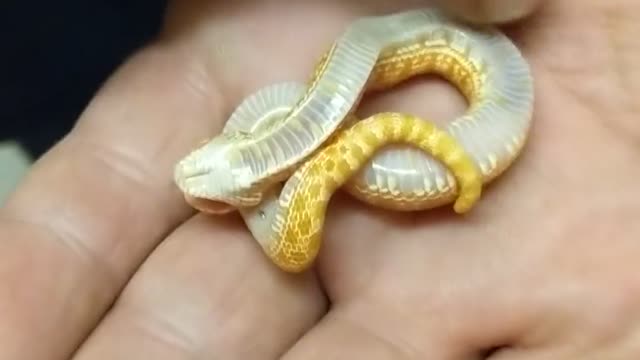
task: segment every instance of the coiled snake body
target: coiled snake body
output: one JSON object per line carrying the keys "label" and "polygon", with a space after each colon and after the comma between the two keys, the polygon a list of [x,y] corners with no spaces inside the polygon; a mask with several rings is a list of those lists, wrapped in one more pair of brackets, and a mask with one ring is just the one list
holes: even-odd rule
{"label": "coiled snake body", "polygon": [[[175,181],[190,204],[201,211],[220,214],[238,208],[253,235],[273,262],[286,271],[302,271],[312,264],[320,246],[325,208],[333,192],[340,186],[357,198],[373,205],[400,211],[424,210],[455,201],[454,210],[466,212],[479,199],[481,186],[501,174],[518,157],[529,132],[533,102],[533,84],[528,65],[518,50],[508,38],[494,28],[476,28],[454,21],[435,9],[420,9],[384,16],[363,18],[354,22],[322,58],[309,84],[281,83],[260,89],[241,103],[228,120],[222,133],[196,149],[178,163],[175,170]],[[365,92],[387,89],[409,78],[426,73],[437,73],[457,86],[469,102],[468,111],[441,130],[429,123],[406,114],[383,113],[358,122],[353,113]]]}

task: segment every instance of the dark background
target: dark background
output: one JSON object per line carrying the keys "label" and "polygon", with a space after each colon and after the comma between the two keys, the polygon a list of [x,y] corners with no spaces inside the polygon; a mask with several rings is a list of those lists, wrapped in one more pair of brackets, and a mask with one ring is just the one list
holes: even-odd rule
{"label": "dark background", "polygon": [[38,157],[68,132],[95,92],[112,72],[133,52],[155,36],[161,24],[166,1],[155,0],[121,0],[103,1],[97,0],[29,1],[5,0],[0,2],[0,140],[17,140],[34,158]]}

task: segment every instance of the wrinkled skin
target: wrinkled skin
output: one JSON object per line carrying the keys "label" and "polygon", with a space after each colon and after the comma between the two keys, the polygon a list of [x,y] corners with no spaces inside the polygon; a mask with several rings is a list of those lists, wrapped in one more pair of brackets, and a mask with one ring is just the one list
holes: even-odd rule
{"label": "wrinkled skin", "polygon": [[[639,3],[634,0],[551,0],[528,18],[506,29],[531,61],[536,81],[535,124],[523,156],[505,175],[487,189],[479,206],[466,217],[456,216],[449,208],[414,214],[395,214],[371,208],[339,194],[330,205],[324,246],[315,270],[301,276],[284,275],[268,262],[237,216],[196,216],[171,181],[173,164],[206,136],[217,133],[234,105],[257,88],[281,80],[305,80],[318,56],[350,20],[360,15],[400,10],[410,1],[262,1],[206,2],[177,0],[168,11],[166,32],[122,67],[88,106],[74,131],[40,160],[0,213],[0,358],[5,359],[294,359],[490,359],[497,360],[562,359],[640,359],[640,241],[640,193],[638,189],[640,144],[639,102],[640,78]],[[367,100],[359,113],[401,110],[445,121],[464,109],[459,95],[441,82],[415,82]],[[534,8],[531,0],[504,13],[469,6],[480,1],[447,1],[447,6],[473,20],[507,21]]]}

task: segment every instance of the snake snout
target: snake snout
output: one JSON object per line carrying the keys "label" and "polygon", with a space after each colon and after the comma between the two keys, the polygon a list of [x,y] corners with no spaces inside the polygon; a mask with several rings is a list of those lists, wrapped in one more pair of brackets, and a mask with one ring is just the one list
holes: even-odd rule
{"label": "snake snout", "polygon": [[179,162],[175,168],[174,177],[177,183],[188,179],[206,174],[207,171],[201,167],[197,166],[191,161],[186,160]]}
{"label": "snake snout", "polygon": [[201,187],[197,184],[202,183],[208,173],[207,169],[197,165],[188,159],[185,159],[177,164],[174,170],[174,181],[181,191],[187,194],[195,195],[194,191]]}
{"label": "snake snout", "polygon": [[224,214],[234,211],[233,205],[224,201],[224,199],[218,199],[214,194],[210,194],[206,189],[210,189],[210,171],[202,167],[196,166],[191,162],[187,161],[183,161],[176,166],[174,176],[175,182],[184,194],[186,202],[196,209],[205,213],[214,214]]}

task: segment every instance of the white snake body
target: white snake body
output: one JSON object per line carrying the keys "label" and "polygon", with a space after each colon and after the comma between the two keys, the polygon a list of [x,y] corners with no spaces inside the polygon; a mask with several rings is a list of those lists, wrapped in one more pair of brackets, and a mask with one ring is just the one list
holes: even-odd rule
{"label": "white snake body", "polygon": [[[406,12],[386,17],[368,19],[357,24],[376,30],[378,35],[366,37],[368,42],[379,41],[380,52],[399,44],[426,41],[436,46],[446,45],[466,55],[482,76],[479,98],[463,115],[446,125],[446,130],[460,142],[475,160],[487,182],[491,181],[511,164],[524,144],[530,127],[533,102],[533,84],[528,65],[514,45],[502,34],[490,28],[475,29],[454,22],[437,11],[431,9]],[[413,147],[399,144],[391,146],[375,155],[371,162],[344,188],[353,195],[365,201],[396,210],[415,210],[432,208],[452,200],[457,191],[456,182],[449,170],[431,156]],[[298,100],[304,96],[308,86],[302,83],[288,82],[268,86],[247,97],[231,115],[225,127],[224,132],[241,131],[251,133],[262,133],[267,124],[278,123],[292,110]],[[315,127],[306,121],[295,124],[282,122],[280,144],[260,153],[256,150],[250,163],[264,171],[269,171],[273,162],[278,161],[273,154],[280,154],[280,160],[307,149]],[[365,62],[366,66],[358,62],[360,58],[345,50],[345,63],[335,66],[318,84],[316,90],[320,93],[329,86],[348,82],[363,68],[370,69],[371,61],[375,62],[375,56]],[[345,104],[340,100],[325,101],[308,106],[309,112],[315,114],[314,121],[328,129],[338,125],[318,113],[335,114],[345,109],[331,104]],[[347,44],[357,42],[357,38],[350,38],[349,34],[359,34],[355,29],[342,39],[345,49],[352,49]],[[426,201],[413,201],[417,194],[422,194]],[[389,197],[412,201],[387,201]],[[341,99],[341,93],[335,93],[334,97]],[[330,80],[336,82],[328,86]],[[357,75],[358,83],[362,77]]]}
{"label": "white snake body", "polygon": [[[533,83],[528,65],[517,48],[505,35],[492,28],[475,28],[451,19],[435,9],[418,9],[387,16],[367,17],[355,21],[335,43],[310,85],[288,82],[268,86],[247,97],[234,111],[227,122],[222,134],[182,159],[176,166],[175,181],[193,206],[203,211],[216,212],[206,202],[222,202],[239,210],[253,235],[265,249],[277,238],[274,214],[287,205],[285,200],[292,194],[278,194],[281,183],[338,130],[352,119],[351,115],[366,91],[388,88],[415,75],[415,68],[438,73],[460,86],[471,103],[466,113],[445,126],[445,130],[465,148],[479,169],[486,184],[501,173],[515,160],[525,143],[530,127],[533,108]],[[397,210],[418,210],[431,208],[452,201],[458,191],[455,178],[447,168],[425,152],[399,144],[380,151],[346,184],[345,189],[354,196],[371,204]],[[385,56],[394,61],[385,64]]]}

